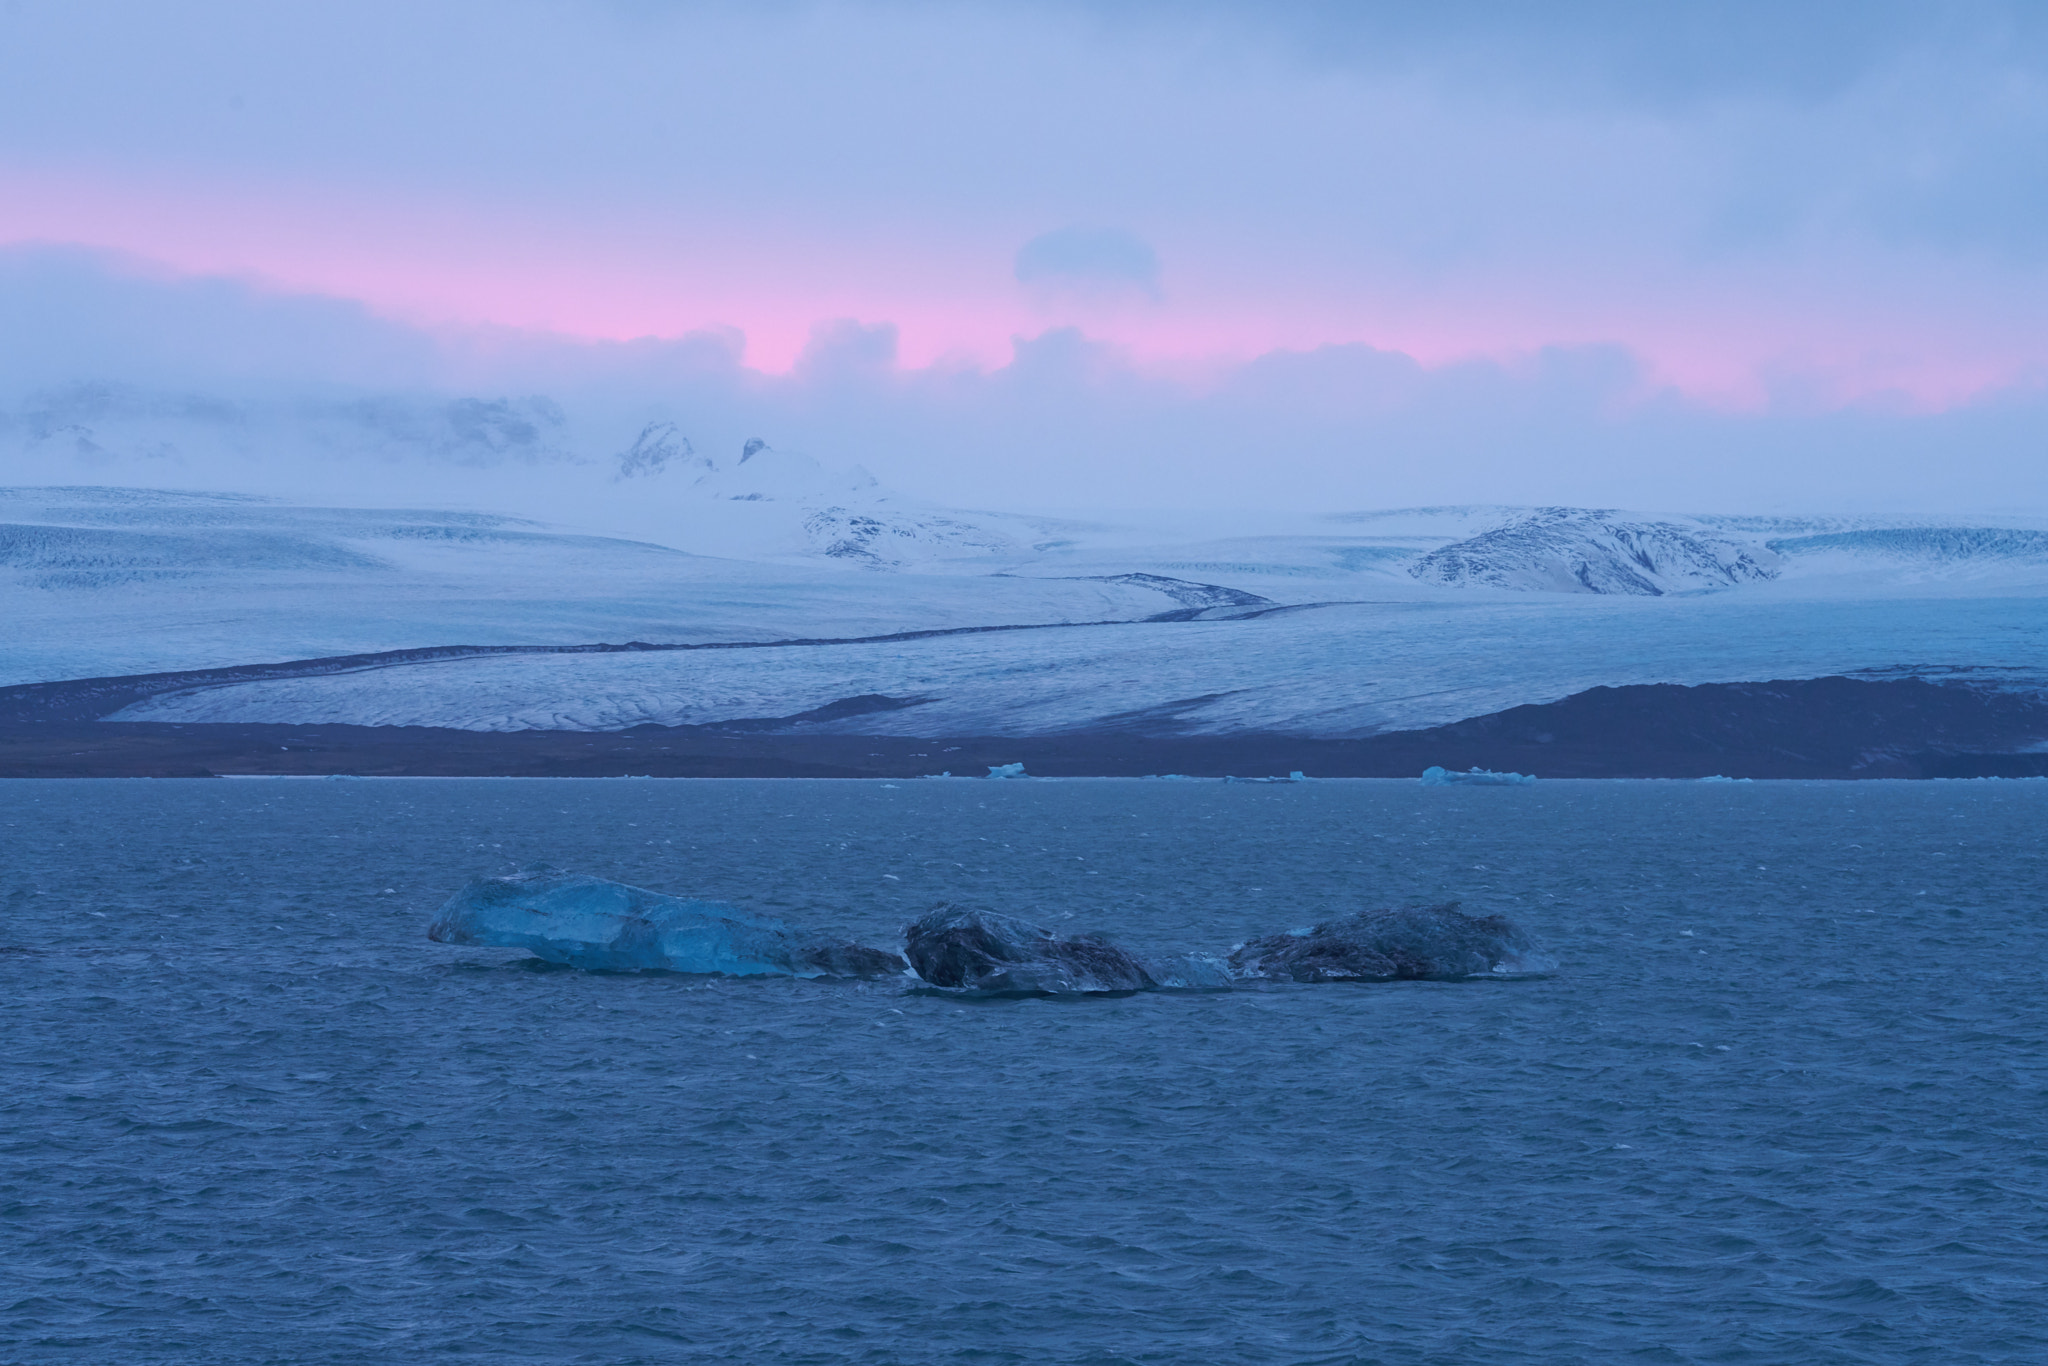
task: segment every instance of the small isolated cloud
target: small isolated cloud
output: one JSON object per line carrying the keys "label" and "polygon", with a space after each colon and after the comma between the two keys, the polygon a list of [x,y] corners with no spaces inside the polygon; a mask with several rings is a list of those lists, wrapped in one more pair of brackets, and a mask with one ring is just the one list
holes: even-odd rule
{"label": "small isolated cloud", "polygon": [[1154,301],[1161,297],[1158,253],[1142,239],[1124,229],[1070,226],[1045,233],[1026,243],[1016,255],[1015,279],[1033,290],[1053,294],[1079,294],[1089,296],[1111,296],[1136,293]]}

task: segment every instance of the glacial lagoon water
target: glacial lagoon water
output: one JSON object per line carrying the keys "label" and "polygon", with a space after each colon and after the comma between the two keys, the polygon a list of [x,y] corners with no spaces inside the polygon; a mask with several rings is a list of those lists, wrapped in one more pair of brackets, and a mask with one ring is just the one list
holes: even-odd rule
{"label": "glacial lagoon water", "polygon": [[[1446,1363],[1966,1363],[2048,1360],[2048,783],[1572,783],[1467,788],[1394,783],[251,780],[0,783],[0,1361],[32,1363]],[[813,930],[885,945],[936,899],[962,900],[1155,951],[1209,950],[1367,905],[1452,899],[1523,923],[1562,964],[1539,981],[1296,985],[1074,999],[965,1000],[891,984],[592,973],[424,939],[434,908],[467,878],[538,860],[670,892],[718,897]]]}

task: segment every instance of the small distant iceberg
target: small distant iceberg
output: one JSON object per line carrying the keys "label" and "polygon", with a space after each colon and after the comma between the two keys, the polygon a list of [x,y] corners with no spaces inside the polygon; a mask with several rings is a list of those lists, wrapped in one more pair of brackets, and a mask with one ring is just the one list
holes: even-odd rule
{"label": "small distant iceberg", "polygon": [[1747,778],[1735,778],[1722,775],[1710,775],[1699,778],[1697,781],[1705,783],[1748,783],[1754,780]]}
{"label": "small distant iceberg", "polygon": [[524,948],[545,961],[592,970],[621,971],[657,970],[747,976],[880,978],[902,975],[904,964],[899,955],[857,944],[807,935],[778,920],[756,915],[725,903],[675,897],[587,875],[567,874],[539,864],[515,875],[474,879],[444,903],[428,930],[429,940],[449,944]]}
{"label": "small distant iceberg", "polygon": [[1020,779],[1028,777],[1023,762],[1017,762],[1002,765],[990,766],[987,777],[991,779]]}
{"label": "small distant iceberg", "polygon": [[1227,783],[1256,783],[1261,784],[1284,783],[1299,783],[1308,781],[1302,771],[1296,770],[1283,777],[1276,776],[1244,778],[1227,775],[1223,781]]}
{"label": "small distant iceberg", "polygon": [[1425,785],[1486,785],[1517,786],[1534,784],[1537,780],[1534,776],[1511,772],[1498,772],[1474,767],[1466,771],[1451,771],[1439,766],[1430,766],[1420,775],[1420,782]]}
{"label": "small distant iceberg", "polygon": [[1466,916],[1453,902],[1434,906],[1370,910],[1296,930],[1252,940],[1233,949],[1227,964],[1236,977],[1305,982],[1425,980],[1537,976],[1554,971],[1557,965],[1519,927],[1501,916]]}

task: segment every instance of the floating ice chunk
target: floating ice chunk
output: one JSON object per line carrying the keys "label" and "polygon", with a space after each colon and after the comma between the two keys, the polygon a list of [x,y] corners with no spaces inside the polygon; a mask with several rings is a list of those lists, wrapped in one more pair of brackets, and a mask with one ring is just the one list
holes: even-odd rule
{"label": "floating ice chunk", "polygon": [[918,976],[934,986],[1006,993],[1078,993],[1145,990],[1161,985],[1137,958],[1094,934],[1065,938],[1019,918],[942,903],[906,928],[906,955]]}
{"label": "floating ice chunk", "polygon": [[1225,776],[1224,783],[1258,783],[1262,784],[1279,783],[1298,783],[1307,781],[1302,771],[1295,770],[1285,777],[1269,777],[1241,778],[1233,776]]}
{"label": "floating ice chunk", "polygon": [[1722,775],[1711,775],[1700,778],[1696,781],[1711,783],[1747,783],[1753,781],[1748,778],[1734,778]]}
{"label": "floating ice chunk", "polygon": [[625,971],[652,969],[734,975],[877,977],[901,974],[904,964],[898,955],[856,944],[806,935],[779,921],[723,903],[679,898],[595,877],[534,868],[513,876],[475,879],[444,903],[428,930],[428,938],[440,943],[525,948],[546,961],[590,969]]}
{"label": "floating ice chunk", "polygon": [[1260,977],[1301,982],[1401,980],[1534,975],[1555,970],[1555,961],[1540,951],[1520,928],[1504,918],[1467,916],[1450,903],[1427,907],[1372,910],[1250,941],[1233,950],[1228,965],[1239,977]]}
{"label": "floating ice chunk", "polygon": [[1531,785],[1537,780],[1534,776],[1510,772],[1497,772],[1474,767],[1467,771],[1449,771],[1439,766],[1431,766],[1424,771],[1419,780],[1425,785]]}
{"label": "floating ice chunk", "polygon": [[1001,779],[1024,778],[1028,776],[1025,772],[1025,765],[1021,762],[995,766],[990,766],[987,777],[993,779]]}

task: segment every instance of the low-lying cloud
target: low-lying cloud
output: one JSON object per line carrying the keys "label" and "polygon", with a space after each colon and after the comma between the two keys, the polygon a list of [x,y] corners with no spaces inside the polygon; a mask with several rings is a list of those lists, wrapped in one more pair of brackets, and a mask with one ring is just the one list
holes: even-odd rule
{"label": "low-lying cloud", "polygon": [[427,330],[376,317],[346,302],[280,295],[234,280],[177,278],[71,252],[0,252],[0,312],[32,323],[0,336],[0,457],[14,482],[83,482],[226,488],[382,502],[429,500],[549,514],[566,488],[585,504],[656,507],[685,453],[736,451],[753,436],[836,465],[860,464],[904,493],[956,505],[1068,511],[1133,507],[1321,510],[1467,501],[1586,504],[1700,510],[1971,510],[2048,508],[2048,477],[2037,454],[2048,391],[2018,384],[1934,413],[1882,402],[1822,403],[1792,387],[1763,407],[1737,411],[1699,404],[1659,384],[1623,346],[1554,347],[1441,365],[1358,343],[1276,352],[1194,373],[1162,370],[1071,327],[1018,338],[1006,364],[903,365],[887,323],[827,322],[787,373],[764,373],[741,363],[743,339],[724,331],[613,344],[494,330]]}
{"label": "low-lying cloud", "polygon": [[360,0],[345,6],[11,0],[0,45],[0,242],[39,240],[126,251],[201,277],[243,274],[405,318],[623,339],[740,329],[750,366],[784,371],[820,318],[895,326],[895,366],[962,354],[1001,369],[1010,338],[1073,323],[1156,364],[1357,342],[1438,362],[1616,343],[1687,394],[1756,398],[1776,374],[1873,401],[1896,389],[1926,407],[2011,386],[2048,362],[2040,319],[2048,300],[2048,24],[2038,3],[1812,0],[1808,3],[1459,0],[1028,0],[556,3],[551,0]]}

